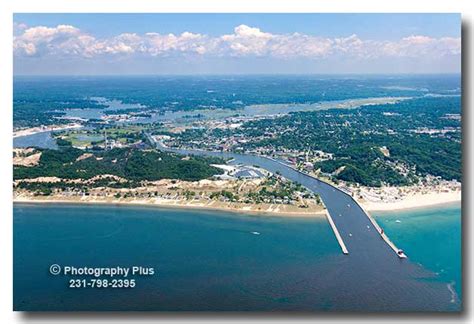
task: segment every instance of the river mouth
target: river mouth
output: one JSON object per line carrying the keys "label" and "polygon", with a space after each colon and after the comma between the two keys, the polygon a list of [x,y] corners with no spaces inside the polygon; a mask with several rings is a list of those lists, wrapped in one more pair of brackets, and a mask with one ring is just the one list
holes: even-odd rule
{"label": "river mouth", "polygon": [[[293,264],[293,255],[300,254],[299,249],[278,258],[286,259],[289,263],[276,265],[271,263],[262,267],[247,267],[240,264],[233,267],[247,273],[245,277],[235,274],[208,273],[205,267],[200,270],[201,274],[193,273],[171,278],[166,287],[157,285],[154,289],[161,291],[175,291],[174,295],[167,292],[168,297],[160,296],[150,287],[128,295],[137,299],[140,303],[128,300],[126,304],[120,303],[114,295],[107,292],[95,296],[91,300],[103,299],[103,303],[95,305],[83,301],[73,305],[62,300],[59,305],[53,295],[47,301],[53,305],[40,304],[24,299],[27,289],[19,288],[16,295],[20,296],[15,305],[16,310],[119,310],[159,310],[213,310],[232,311],[241,310],[252,311],[287,310],[312,311],[459,311],[461,303],[452,287],[438,280],[435,274],[408,260],[401,260],[375,232],[364,212],[345,194],[325,183],[299,172],[280,162],[260,156],[195,150],[180,150],[160,146],[157,148],[184,154],[209,155],[231,159],[233,164],[257,165],[273,173],[277,172],[319,194],[332,215],[345,215],[341,217],[335,217],[336,225],[349,251],[348,255],[342,255],[328,224],[324,221],[319,223],[327,234],[323,249],[330,247],[331,254],[320,259],[310,256],[301,264]],[[130,225],[125,224],[115,229],[117,223],[103,225],[109,232],[98,235],[98,239],[114,242]],[[72,241],[63,245],[69,249],[80,248],[87,236],[76,235],[71,236]],[[260,228],[250,228],[244,232],[254,238],[265,238],[267,230]],[[16,270],[19,287],[30,287],[31,282],[23,281],[27,276]],[[225,262],[233,262],[247,258],[245,252],[235,248],[233,259]],[[120,212],[112,208],[105,212],[105,218],[112,222]],[[124,239],[136,247],[143,243],[140,235]],[[75,206],[76,216],[89,212],[89,207]],[[186,282],[186,286],[178,290],[171,284],[175,280]],[[184,248],[176,254],[187,256],[196,254]],[[147,261],[152,251],[143,246],[139,249],[145,252]],[[66,232],[61,227],[51,226],[48,231]],[[310,254],[318,255],[320,247],[309,244],[313,249]],[[140,296],[153,296],[149,305]],[[108,262],[119,262],[121,258],[107,257]],[[46,265],[37,261],[35,267],[42,270]],[[34,255],[43,256],[45,252],[31,251]],[[181,268],[188,268],[188,263],[181,261]],[[231,237],[225,237],[221,244],[226,244]],[[89,260],[98,260],[94,252],[86,252],[95,256]],[[321,235],[317,230],[310,239]],[[103,217],[104,209],[99,209],[99,216]],[[266,250],[271,252],[276,246],[272,245]],[[41,237],[37,232],[28,237]],[[95,242],[92,246],[99,246],[104,243]],[[54,257],[50,257],[49,263],[54,263]],[[220,272],[218,265],[213,270]],[[15,224],[15,230],[22,230]],[[225,296],[216,291],[226,292]],[[229,288],[226,281],[232,282]],[[116,249],[111,245],[108,250]],[[254,259],[254,265],[260,262]],[[195,291],[201,292],[195,296]]]}
{"label": "river mouth", "polygon": [[[460,302],[458,296],[454,297],[452,287],[445,284],[427,284],[436,278],[436,274],[424,269],[418,264],[413,263],[408,259],[400,258],[397,248],[385,242],[374,225],[373,221],[351,196],[329,184],[300,172],[281,162],[265,157],[252,155],[223,152],[213,152],[198,150],[175,149],[162,146],[158,141],[157,148],[182,154],[190,154],[214,156],[231,159],[231,163],[240,163],[248,165],[256,165],[272,173],[278,173],[285,177],[302,185],[321,196],[329,214],[341,216],[332,218],[348,250],[348,254],[344,256],[343,266],[336,280],[347,281],[345,285],[351,286],[352,281],[356,280],[362,283],[355,290],[361,295],[366,294],[365,290],[376,288],[393,295],[392,300],[398,295],[403,299],[397,302],[402,306],[408,300],[412,301],[411,305],[416,305],[415,298],[427,303],[427,297],[436,292],[437,297],[432,300],[433,304],[429,306],[439,310],[460,310]],[[377,300],[384,300],[388,303],[385,294],[375,293]],[[370,302],[378,304],[375,300]],[[393,285],[397,286],[396,290]]]}

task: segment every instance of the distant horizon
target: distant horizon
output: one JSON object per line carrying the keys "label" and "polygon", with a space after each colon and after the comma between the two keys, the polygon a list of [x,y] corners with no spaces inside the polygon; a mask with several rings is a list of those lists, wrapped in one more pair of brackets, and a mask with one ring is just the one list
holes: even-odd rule
{"label": "distant horizon", "polygon": [[461,76],[463,72],[455,72],[411,73],[382,73],[375,72],[371,73],[214,73],[174,74],[13,74],[14,77],[87,77],[137,77],[148,76],[152,77],[161,76],[438,76],[436,75],[445,76]]}

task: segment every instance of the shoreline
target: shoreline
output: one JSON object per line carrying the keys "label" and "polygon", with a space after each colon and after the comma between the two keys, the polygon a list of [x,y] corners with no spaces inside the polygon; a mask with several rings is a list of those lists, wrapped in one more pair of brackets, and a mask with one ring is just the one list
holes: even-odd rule
{"label": "shoreline", "polygon": [[129,206],[144,207],[173,210],[174,209],[197,210],[217,212],[220,211],[250,216],[271,217],[309,218],[314,218],[323,219],[326,215],[326,208],[319,211],[310,213],[308,212],[280,212],[261,210],[250,210],[233,208],[219,207],[215,207],[207,205],[191,205],[164,203],[153,203],[141,201],[103,201],[97,200],[93,201],[89,200],[78,200],[56,199],[17,199],[13,198],[13,204],[43,204],[78,205],[101,206],[108,206],[125,207]]}
{"label": "shoreline", "polygon": [[424,194],[415,194],[400,200],[391,202],[370,202],[357,200],[358,203],[366,210],[370,212],[392,212],[432,208],[443,205],[450,204],[461,203],[462,199],[462,191],[457,191],[453,192],[432,192]]}
{"label": "shoreline", "polygon": [[401,208],[392,210],[390,209],[385,209],[369,210],[369,212],[376,214],[376,217],[392,216],[393,214],[400,213],[412,212],[423,211],[440,208],[448,208],[460,206],[462,209],[461,202],[462,201],[456,200],[458,201],[443,202],[427,205],[413,207]]}
{"label": "shoreline", "polygon": [[320,178],[297,169],[271,157],[263,156],[266,158],[291,168],[298,172],[323,182],[351,196],[353,200],[355,200],[368,216],[368,212],[400,212],[410,210],[433,208],[440,205],[461,203],[462,199],[462,189],[447,192],[431,191],[427,193],[417,193],[399,200],[390,202],[375,202],[367,201],[355,198],[352,194],[344,190],[330,180]]}
{"label": "shoreline", "polygon": [[15,130],[13,132],[13,139],[21,137],[29,136],[41,133],[49,132],[66,130],[71,129],[77,129],[83,127],[81,124],[77,123],[69,123],[71,124],[59,125],[51,125],[43,127],[35,127],[23,129]]}
{"label": "shoreline", "polygon": [[[273,211],[245,209],[248,206],[243,206],[242,208],[192,204],[192,203],[187,204],[159,202],[149,202],[141,200],[118,201],[63,199],[36,199],[14,198],[12,203],[37,204],[68,204],[75,205],[130,206],[137,206],[154,208],[173,209],[179,209],[213,211],[221,211],[240,214],[262,216],[306,218],[311,217],[322,218],[326,217],[326,209],[314,212],[303,212]],[[432,193],[415,195],[399,201],[386,203],[384,202],[366,202],[356,201],[364,210],[370,212],[401,212],[420,209],[418,210],[433,208],[461,203],[461,192],[451,192],[449,193]]]}

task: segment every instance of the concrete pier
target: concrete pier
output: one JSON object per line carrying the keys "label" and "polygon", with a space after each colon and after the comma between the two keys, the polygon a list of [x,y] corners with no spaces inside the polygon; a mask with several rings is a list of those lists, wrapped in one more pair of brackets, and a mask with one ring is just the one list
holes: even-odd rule
{"label": "concrete pier", "polygon": [[[418,264],[410,262],[388,238],[374,219],[348,194],[330,184],[295,169],[290,165],[268,157],[225,152],[178,149],[164,147],[155,142],[159,149],[177,153],[213,156],[231,160],[233,164],[257,165],[273,173],[279,173],[284,177],[300,184],[319,195],[327,209],[327,218],[344,255],[338,253],[330,258],[338,264],[334,271],[324,272],[331,276],[323,278],[321,273],[317,273],[313,279],[303,282],[314,284],[322,295],[330,296],[333,288],[337,290],[337,296],[330,300],[337,300],[336,309],[350,310],[361,309],[353,303],[363,306],[363,310],[388,311],[442,310],[447,311],[459,311],[461,304],[451,289],[443,283],[435,283],[431,280],[435,275]],[[329,284],[329,290],[321,288]],[[336,288],[334,281],[338,283]],[[344,292],[341,296],[341,288]],[[430,280],[419,280],[426,278]],[[346,300],[348,305],[344,306]]]}
{"label": "concrete pier", "polygon": [[344,254],[349,254],[349,253],[341,236],[330,214],[326,209],[325,211],[327,219],[333,231],[340,246],[343,253]]}
{"label": "concrete pier", "polygon": [[359,205],[371,222],[376,230],[377,230],[381,237],[388,245],[397,255],[398,257],[402,259],[407,258],[406,254],[396,247],[396,246],[388,237],[382,230],[382,229],[378,224],[371,214],[360,205]]}
{"label": "concrete pier", "polygon": [[[378,224],[368,211],[367,211],[348,193],[344,191],[323,180],[317,178],[302,171],[298,170],[292,166],[284,164],[280,161],[275,160],[270,158],[270,159],[287,167],[288,167],[301,174],[314,179],[327,185],[331,187],[349,198],[355,206],[359,207],[368,219],[384,241],[395,253],[399,258],[403,259],[407,258],[406,254],[396,246],[382,230]],[[344,254],[348,254],[347,250],[339,232],[335,224],[328,211],[326,210],[327,217],[330,224],[342,249]],[[350,204],[347,205],[350,206]]]}

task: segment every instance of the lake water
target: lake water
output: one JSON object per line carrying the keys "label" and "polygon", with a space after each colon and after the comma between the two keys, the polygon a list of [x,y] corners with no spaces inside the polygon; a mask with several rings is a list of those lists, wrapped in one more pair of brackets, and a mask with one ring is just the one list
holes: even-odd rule
{"label": "lake water", "polygon": [[[397,291],[397,285],[391,284],[386,299],[377,294],[386,291],[380,278],[374,281],[355,270],[348,269],[348,258],[342,254],[331,230],[325,219],[250,216],[223,212],[184,210],[139,207],[14,204],[14,307],[18,310],[248,310],[256,311],[295,310],[315,311],[340,310],[368,311],[373,310],[427,310],[422,306],[431,307],[427,301],[411,308],[403,304],[404,297],[398,300],[398,295],[408,293]],[[399,215],[400,223],[395,223],[390,215],[380,220],[393,239],[402,246],[413,260],[429,268],[439,260],[441,269],[447,269],[459,251],[457,244],[433,245],[431,234],[435,233],[438,240],[450,241],[455,233],[445,230],[447,222],[455,225],[460,208],[441,209],[415,214],[415,218]],[[48,269],[52,263],[77,266],[134,266],[154,267],[158,273],[150,277],[137,277],[137,287],[132,289],[73,289],[67,287],[68,278],[49,274]],[[432,296],[448,283],[459,279],[452,276],[457,272],[445,271],[443,275],[418,279],[428,282]],[[450,258],[439,258],[441,253],[451,253]],[[410,230],[398,231],[398,226],[409,226]],[[453,218],[438,217],[452,212]],[[390,282],[391,273],[386,273],[386,280]],[[344,279],[349,272],[352,276],[351,280]],[[418,298],[406,304],[417,303]],[[410,289],[416,289],[411,285],[404,285]],[[425,225],[430,220],[429,230]],[[410,222],[417,226],[411,229]],[[371,273],[369,268],[362,273]]]}
{"label": "lake water", "polygon": [[406,251],[412,261],[417,262],[438,275],[439,279],[447,283],[451,283],[459,296],[461,296],[462,290],[462,259],[461,248],[462,238],[461,215],[461,205],[457,204],[450,204],[442,208],[437,207],[435,208],[415,209],[401,212],[393,212],[375,213],[374,215],[381,226],[384,227],[386,232],[395,243]]}
{"label": "lake water", "polygon": [[[186,110],[171,111],[167,110],[157,113],[152,113],[152,117],[141,117],[133,120],[134,123],[148,123],[165,121],[184,122],[189,122],[197,118],[202,119],[222,119],[237,115],[244,117],[267,116],[272,116],[297,112],[324,110],[337,108],[352,109],[367,105],[388,104],[409,99],[412,97],[375,97],[325,101],[309,104],[269,104],[251,105],[238,109],[202,109],[190,111]],[[91,108],[85,109],[69,109],[65,110],[67,117],[90,119],[99,119],[104,116],[106,111],[135,108],[139,111],[143,110],[144,106],[140,105],[127,105],[115,100],[110,101],[101,101],[110,106],[104,109],[95,109]]]}
{"label": "lake water", "polygon": [[42,148],[55,149],[58,147],[55,139],[51,135],[51,131],[45,131],[47,132],[42,132],[30,135],[22,136],[13,138],[13,147],[16,148],[37,147]]}
{"label": "lake water", "polygon": [[[15,251],[15,309],[49,310],[84,309],[90,310],[107,309],[214,309],[218,310],[255,308],[259,309],[286,308],[295,303],[291,298],[298,299],[309,292],[295,290],[299,281],[298,274],[314,269],[326,258],[339,257],[339,250],[332,233],[324,220],[316,219],[294,219],[236,215],[231,213],[175,210],[133,207],[60,206],[14,205]],[[151,278],[137,279],[137,289],[113,291],[88,289],[78,290],[67,288],[67,278],[54,277],[48,273],[49,266],[54,263],[81,266],[118,266],[139,265],[156,268],[158,273]]]}

